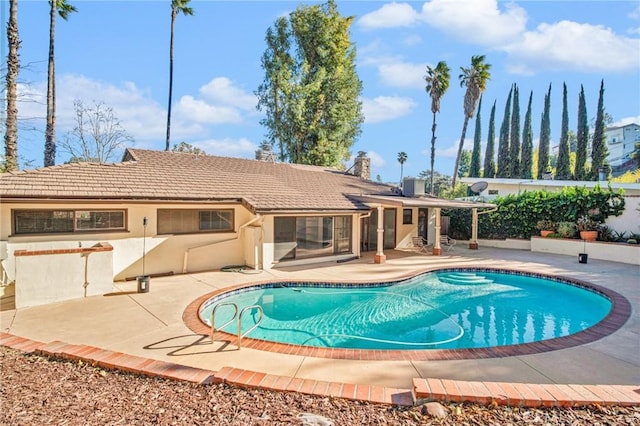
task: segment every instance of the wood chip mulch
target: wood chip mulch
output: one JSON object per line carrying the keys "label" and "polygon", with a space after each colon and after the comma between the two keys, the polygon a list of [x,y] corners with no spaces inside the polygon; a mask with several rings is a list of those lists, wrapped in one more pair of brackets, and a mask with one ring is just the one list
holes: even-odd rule
{"label": "wood chip mulch", "polygon": [[[0,346],[0,425],[270,425],[467,425],[640,425],[640,407],[604,407],[598,406],[539,409],[443,403],[448,413],[447,418],[436,418],[428,414],[425,406],[397,407],[302,394],[238,388],[222,384],[200,385],[105,370],[80,362],[74,362],[25,353]],[[305,416],[306,412],[317,416]]]}

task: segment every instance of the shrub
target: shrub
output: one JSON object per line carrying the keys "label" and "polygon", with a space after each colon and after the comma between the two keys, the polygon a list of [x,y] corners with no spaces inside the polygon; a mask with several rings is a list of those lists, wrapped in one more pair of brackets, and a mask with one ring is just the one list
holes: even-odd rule
{"label": "shrub", "polygon": [[557,228],[557,233],[563,238],[571,238],[575,237],[576,230],[576,226],[573,222],[569,222],[563,221],[564,222],[559,222]]}
{"label": "shrub", "polygon": [[541,230],[548,230],[555,231],[557,226],[555,222],[551,220],[545,219],[546,220],[541,220],[536,223],[536,229]]}

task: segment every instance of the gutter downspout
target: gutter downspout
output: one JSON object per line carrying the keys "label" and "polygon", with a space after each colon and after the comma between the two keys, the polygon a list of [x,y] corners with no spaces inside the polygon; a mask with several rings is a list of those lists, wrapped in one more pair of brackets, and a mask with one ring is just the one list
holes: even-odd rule
{"label": "gutter downspout", "polygon": [[243,230],[248,226],[264,218],[258,213],[255,218],[252,219],[238,228],[237,235],[234,237],[218,241],[211,242],[196,246],[189,247],[185,251],[183,259],[183,264],[182,273],[188,273],[187,269],[189,253],[192,249],[196,249],[205,247],[225,242],[233,241],[239,239]]}

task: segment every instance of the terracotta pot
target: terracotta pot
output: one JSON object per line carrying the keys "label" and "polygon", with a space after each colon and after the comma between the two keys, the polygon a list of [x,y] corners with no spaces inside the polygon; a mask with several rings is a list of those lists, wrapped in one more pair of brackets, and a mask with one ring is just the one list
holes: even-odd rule
{"label": "terracotta pot", "polygon": [[586,241],[596,241],[598,235],[598,231],[580,231],[580,238]]}
{"label": "terracotta pot", "polygon": [[542,230],[541,229],[540,234],[542,237],[547,237],[549,235],[554,233],[554,231],[552,230]]}

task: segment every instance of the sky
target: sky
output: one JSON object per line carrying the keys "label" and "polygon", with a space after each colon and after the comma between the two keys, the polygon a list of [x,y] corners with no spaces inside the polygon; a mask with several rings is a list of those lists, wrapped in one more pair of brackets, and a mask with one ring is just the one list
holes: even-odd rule
{"label": "sky", "polygon": [[[481,121],[484,156],[491,105],[496,102],[496,134],[500,127],[510,86],[517,84],[520,95],[520,115],[523,122],[529,95],[533,94],[532,106],[534,145],[538,142],[544,94],[551,83],[551,136],[553,145],[560,137],[563,82],[568,88],[569,129],[576,132],[579,89],[584,88],[589,121],[596,115],[600,81],[605,80],[604,105],[616,125],[640,121],[640,1],[546,1],[442,0],[395,2],[358,0],[337,2],[340,14],[355,17],[349,34],[357,52],[356,67],[363,86],[361,97],[365,119],[360,137],[352,147],[352,155],[364,150],[371,159],[372,178],[397,183],[400,179],[399,151],[408,154],[402,172],[406,178],[429,169],[432,114],[424,79],[427,68],[445,60],[451,69],[451,86],[442,99],[437,121],[436,171],[451,176],[463,123],[463,89],[459,83],[460,67],[469,67],[472,55],[485,55],[492,76],[483,95]],[[168,93],[170,18],[170,1],[92,1],[69,0],[79,11],[56,21],[56,49],[57,141],[63,138],[75,125],[74,100],[91,107],[100,102],[111,109],[134,140],[128,147],[164,150]],[[310,2],[284,1],[192,0],[193,16],[178,15],[175,27],[171,145],[185,141],[213,155],[253,158],[266,133],[254,93],[265,77],[259,61],[265,49],[264,35],[277,19]],[[49,2],[42,0],[19,0],[18,13],[20,47],[19,156],[37,168],[43,165],[49,23]],[[9,1],[1,1],[2,39],[0,57],[7,58],[6,25]],[[471,151],[476,118],[470,120],[464,148]],[[55,163],[62,164],[69,156],[59,149]]]}

